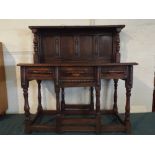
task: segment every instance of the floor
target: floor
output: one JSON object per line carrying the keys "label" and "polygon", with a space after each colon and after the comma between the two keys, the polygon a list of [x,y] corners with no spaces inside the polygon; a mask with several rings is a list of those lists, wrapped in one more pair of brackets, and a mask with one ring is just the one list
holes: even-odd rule
{"label": "floor", "polygon": [[[131,115],[132,133],[130,134],[135,135],[155,135],[155,113],[135,113]],[[9,114],[5,116],[0,118],[0,135],[23,135],[24,133],[24,115],[22,114]],[[63,134],[66,135],[93,135],[96,133],[90,132],[67,132]],[[36,135],[54,135],[57,133],[49,132],[34,132],[31,134]],[[117,133],[111,132],[113,133],[106,132],[101,134],[106,135],[124,135],[127,133],[119,132],[115,132]],[[111,119],[109,118],[108,118],[109,120]]]}

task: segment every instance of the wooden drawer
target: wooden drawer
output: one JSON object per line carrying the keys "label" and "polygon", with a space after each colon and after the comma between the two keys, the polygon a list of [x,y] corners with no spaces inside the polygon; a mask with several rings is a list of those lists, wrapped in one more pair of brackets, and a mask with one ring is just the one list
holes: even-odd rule
{"label": "wooden drawer", "polygon": [[48,67],[31,67],[27,68],[27,75],[28,79],[52,79],[54,76],[54,68]]}
{"label": "wooden drawer", "polygon": [[60,78],[63,79],[94,79],[95,76],[94,69],[93,67],[64,67],[60,68]]}
{"label": "wooden drawer", "polygon": [[112,66],[108,66],[106,67],[102,67],[101,70],[101,78],[110,79],[123,79],[127,77],[127,67],[125,66],[116,66],[110,67]]}

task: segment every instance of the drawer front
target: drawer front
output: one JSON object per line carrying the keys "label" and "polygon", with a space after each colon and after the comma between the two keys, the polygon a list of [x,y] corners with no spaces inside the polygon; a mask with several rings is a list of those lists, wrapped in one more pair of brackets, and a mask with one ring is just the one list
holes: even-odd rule
{"label": "drawer front", "polygon": [[114,67],[109,66],[107,67],[102,67],[101,70],[101,78],[110,79],[125,79],[127,76],[127,67],[125,66],[112,66]]}
{"label": "drawer front", "polygon": [[60,78],[63,79],[94,79],[95,76],[94,69],[93,67],[64,67],[60,68]]}
{"label": "drawer front", "polygon": [[46,79],[50,79],[54,78],[54,68],[48,67],[30,67],[28,68],[27,69],[27,75],[28,79],[43,79],[41,80]]}

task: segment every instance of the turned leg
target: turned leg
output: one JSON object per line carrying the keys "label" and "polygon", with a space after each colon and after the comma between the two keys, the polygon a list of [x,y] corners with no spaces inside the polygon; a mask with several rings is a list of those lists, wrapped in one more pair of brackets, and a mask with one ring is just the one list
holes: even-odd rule
{"label": "turned leg", "polygon": [[114,79],[114,101],[113,110],[116,115],[118,113],[117,100],[117,89],[118,83],[118,79]]}
{"label": "turned leg", "polygon": [[24,104],[25,118],[25,133],[31,133],[30,126],[30,120],[31,122],[30,117],[30,109],[28,101],[28,86],[24,86],[23,89],[24,100]]}
{"label": "turned leg", "polygon": [[101,129],[101,121],[100,108],[100,87],[95,87],[96,91],[96,132],[99,133],[100,133]]}
{"label": "turned leg", "polygon": [[127,133],[130,133],[131,131],[130,116],[130,103],[131,89],[132,87],[130,83],[126,80],[125,82],[126,92],[126,99],[125,114],[125,122],[124,120],[125,124]]}
{"label": "turned leg", "polygon": [[60,87],[56,86],[55,90],[56,94],[56,109],[57,113],[56,120],[56,132],[60,133],[61,125],[61,115],[60,102],[60,95],[59,97],[60,93]]}
{"label": "turned leg", "polygon": [[94,93],[93,95],[94,88],[92,87],[90,87],[90,110],[92,110],[93,112],[94,108]]}
{"label": "turned leg", "polygon": [[38,113],[41,113],[43,109],[42,107],[41,100],[41,80],[37,80],[38,86],[38,110],[37,108]]}
{"label": "turned leg", "polygon": [[63,87],[62,86],[61,93],[61,111],[64,111],[65,109],[65,92]]}

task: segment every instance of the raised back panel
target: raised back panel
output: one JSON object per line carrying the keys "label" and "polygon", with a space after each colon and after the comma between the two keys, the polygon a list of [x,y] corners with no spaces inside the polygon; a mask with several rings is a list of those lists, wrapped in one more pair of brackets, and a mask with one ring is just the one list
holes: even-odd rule
{"label": "raised back panel", "polygon": [[112,40],[112,35],[107,35],[103,36],[100,36],[99,41],[100,41],[99,44],[99,57],[102,57],[106,59],[110,59],[112,56],[112,44],[113,38]]}
{"label": "raised back panel", "polygon": [[49,57],[54,57],[58,56],[58,54],[57,51],[58,53],[56,46],[56,39],[58,38],[49,36],[44,36],[42,39],[42,52],[44,56]]}
{"label": "raised back panel", "polygon": [[53,61],[87,61],[101,61],[107,63],[112,62],[116,62],[116,58],[119,54],[116,55],[116,53],[119,53],[119,37],[118,35],[120,31],[123,26],[112,26],[89,27],[88,26],[82,27],[71,27],[67,26],[69,27],[30,27],[32,30],[35,36],[34,40],[35,52],[35,56],[37,60],[35,60],[35,63],[53,63]]}
{"label": "raised back panel", "polygon": [[74,58],[75,57],[74,44],[74,36],[61,36],[60,39],[60,57],[61,59]]}
{"label": "raised back panel", "polygon": [[92,36],[88,36],[84,35],[86,36],[80,36],[79,46],[79,50],[78,53],[79,51],[79,56],[82,58],[92,58],[93,56],[93,37]]}
{"label": "raised back panel", "polygon": [[50,35],[52,36],[46,36],[42,37],[41,42],[42,49],[41,50],[41,54],[43,58],[43,62],[51,63],[49,62],[53,60],[54,59],[63,60],[67,59],[66,60],[72,59],[73,60],[84,59],[82,60],[95,59],[93,60],[102,59],[103,61],[110,62],[111,62],[112,54],[112,35],[106,36],[103,35],[99,36],[88,35],[76,36],[72,35],[66,36],[54,36]]}

